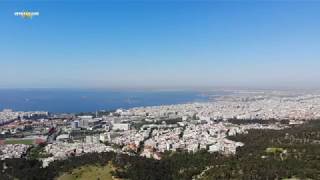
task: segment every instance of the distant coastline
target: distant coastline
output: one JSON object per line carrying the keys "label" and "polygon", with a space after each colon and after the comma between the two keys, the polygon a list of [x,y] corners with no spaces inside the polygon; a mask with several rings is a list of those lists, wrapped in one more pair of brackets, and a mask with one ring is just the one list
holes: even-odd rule
{"label": "distant coastline", "polygon": [[[208,93],[197,91],[127,91],[105,90],[68,89],[0,89],[0,109],[10,108],[16,111],[34,111],[38,110],[56,113],[67,113],[90,112],[101,110],[112,110],[120,108],[129,108],[145,106],[165,105],[198,102],[207,102],[209,99]],[[219,96],[228,94],[227,92],[221,91],[210,92],[210,96]]]}

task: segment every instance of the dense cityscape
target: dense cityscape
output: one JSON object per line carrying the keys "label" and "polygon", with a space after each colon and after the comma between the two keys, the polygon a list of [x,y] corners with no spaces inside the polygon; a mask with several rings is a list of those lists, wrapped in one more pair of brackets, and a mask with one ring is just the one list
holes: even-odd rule
{"label": "dense cityscape", "polygon": [[320,1],[254,1],[203,0],[151,0],[92,1],[86,0],[50,0],[44,1],[0,0],[0,13],[0,180],[320,180],[320,57]]}
{"label": "dense cityscape", "polygon": [[[215,98],[212,102],[144,107],[140,107],[129,109],[118,109],[110,112],[102,111],[84,114],[52,114],[48,112],[18,112],[8,109],[3,110],[0,114],[1,124],[0,159],[24,157],[30,147],[46,143],[40,159],[46,167],[50,162],[67,158],[71,156],[79,156],[86,153],[95,152],[111,152],[123,153],[135,156],[143,156],[148,158],[161,159],[164,152],[169,151],[182,151],[194,152],[205,150],[212,153],[217,152],[227,155],[235,154],[238,147],[245,146],[242,142],[231,141],[228,137],[247,133],[251,129],[270,129],[279,130],[311,120],[320,119],[320,95],[314,94],[287,94],[283,92],[237,92],[231,95]],[[251,120],[250,124],[242,124],[232,123],[235,120]],[[272,119],[272,123],[263,123]]]}

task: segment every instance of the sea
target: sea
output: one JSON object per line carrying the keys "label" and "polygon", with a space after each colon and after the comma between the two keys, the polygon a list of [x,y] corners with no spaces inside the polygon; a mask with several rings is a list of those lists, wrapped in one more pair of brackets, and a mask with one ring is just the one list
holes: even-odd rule
{"label": "sea", "polygon": [[3,109],[11,109],[15,111],[47,111],[53,113],[68,113],[93,112],[103,110],[114,110],[120,108],[126,109],[135,107],[139,107],[176,104],[198,102],[207,102],[213,95],[215,97],[226,94],[226,92],[219,92],[209,93],[197,91],[131,91],[100,90],[68,89],[0,89],[0,111]]}

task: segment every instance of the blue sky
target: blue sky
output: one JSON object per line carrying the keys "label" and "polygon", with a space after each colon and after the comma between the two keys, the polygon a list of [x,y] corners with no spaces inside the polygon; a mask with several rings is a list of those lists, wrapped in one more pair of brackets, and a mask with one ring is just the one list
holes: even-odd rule
{"label": "blue sky", "polygon": [[[205,2],[169,1],[122,2],[108,1],[23,1],[0,1],[0,88],[167,88],[241,87],[262,87],[266,88],[281,87],[307,88],[320,86],[320,2],[257,2],[251,1],[225,2],[209,1]],[[28,20],[13,16],[14,11],[25,11],[40,11],[40,16]]]}

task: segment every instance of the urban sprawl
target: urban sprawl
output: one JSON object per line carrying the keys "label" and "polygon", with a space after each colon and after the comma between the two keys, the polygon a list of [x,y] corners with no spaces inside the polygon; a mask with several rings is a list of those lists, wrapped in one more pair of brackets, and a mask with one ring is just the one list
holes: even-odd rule
{"label": "urban sprawl", "polygon": [[[7,108],[0,113],[0,159],[24,157],[29,148],[41,144],[45,144],[42,160],[43,166],[47,166],[52,161],[80,155],[91,152],[102,152],[111,151],[157,159],[161,159],[163,153],[167,151],[184,151],[195,152],[201,150],[212,152],[217,152],[227,155],[235,154],[238,147],[245,146],[242,142],[236,142],[228,139],[229,136],[246,133],[251,129],[273,129],[278,130],[320,118],[320,94],[311,93],[267,92],[241,92],[214,98],[212,101],[207,102],[132,108],[133,109],[118,109],[112,112],[100,111],[89,114],[53,114],[41,111],[33,112],[17,112]],[[235,123],[231,120],[252,120],[252,123]],[[259,123],[258,121],[268,121],[272,119],[272,123]]]}

